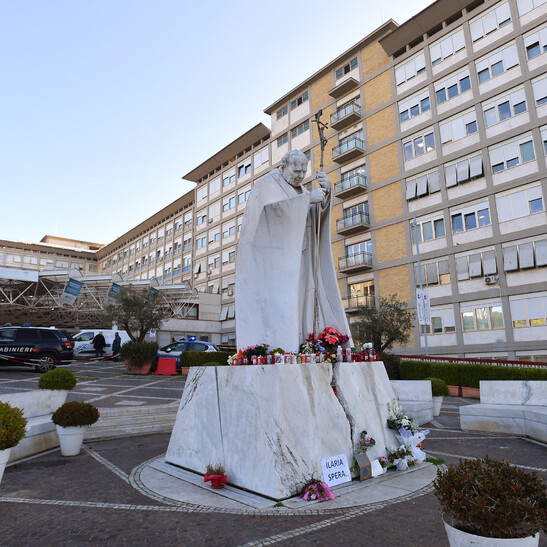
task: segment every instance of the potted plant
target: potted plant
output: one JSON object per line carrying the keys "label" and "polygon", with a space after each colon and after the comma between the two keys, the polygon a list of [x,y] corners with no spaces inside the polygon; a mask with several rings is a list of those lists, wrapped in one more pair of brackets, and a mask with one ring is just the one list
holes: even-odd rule
{"label": "potted plant", "polygon": [[0,482],[1,480],[8,460],[11,452],[11,448],[15,446],[24,438],[26,433],[27,419],[25,418],[21,409],[10,405],[8,403],[0,402]]}
{"label": "potted plant", "polygon": [[149,374],[152,363],[156,357],[158,349],[158,344],[155,342],[151,342],[131,340],[123,345],[120,350],[120,357],[125,363],[127,372],[131,374]]}
{"label": "potted plant", "polygon": [[204,482],[211,482],[211,487],[217,489],[223,488],[227,481],[227,476],[225,473],[224,466],[220,465],[213,466],[209,464],[206,468],[206,473],[204,477]]}
{"label": "potted plant", "polygon": [[445,381],[439,378],[429,377],[425,379],[431,382],[433,402],[433,416],[439,416],[442,404],[444,397],[449,395],[449,391],[448,386]]}
{"label": "potted plant", "polygon": [[44,373],[39,379],[38,386],[41,389],[50,390],[50,408],[52,413],[64,403],[68,394],[68,392],[74,388],[77,382],[75,375],[67,369],[55,368]]}
{"label": "potted plant", "polygon": [[52,414],[52,420],[56,427],[60,442],[61,452],[63,456],[71,456],[78,455],[82,445],[86,427],[95,423],[100,418],[99,410],[93,405],[89,403],[72,401],[64,403]]}
{"label": "potted plant", "polygon": [[433,485],[435,494],[445,514],[444,523],[450,545],[455,546],[479,545],[488,546],[504,545],[504,539],[513,538],[512,546],[516,543],[514,538],[520,538],[523,546],[539,546],[539,530],[547,530],[547,490],[541,479],[534,473],[530,474],[502,460],[492,460],[487,455],[484,459],[460,460],[459,465],[445,469],[439,468]]}

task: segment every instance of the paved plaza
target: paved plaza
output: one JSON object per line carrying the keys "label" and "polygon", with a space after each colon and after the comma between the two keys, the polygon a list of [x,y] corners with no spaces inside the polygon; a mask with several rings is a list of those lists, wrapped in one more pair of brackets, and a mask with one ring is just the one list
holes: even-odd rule
{"label": "paved plaza", "polygon": [[[264,545],[291,545],[448,546],[441,518],[441,510],[429,484],[405,492],[402,488],[396,498],[377,500],[374,482],[382,478],[349,485],[355,492],[348,494],[340,488],[338,498],[329,502],[276,506],[260,509],[219,498],[209,490],[195,487],[190,499],[183,490],[151,489],[147,479],[151,466],[160,461],[167,448],[170,434],[163,433],[86,442],[82,453],[75,457],[62,457],[58,448],[7,467],[0,486],[1,544],[5,546],[118,545],[206,545],[217,546]],[[441,415],[427,426],[431,431],[423,445],[428,455],[443,459],[448,464],[466,458],[489,456],[506,460],[547,479],[547,448],[544,444],[520,437],[462,432],[459,427],[459,406],[477,402],[467,399],[449,397],[444,400]],[[68,399],[91,401],[100,408],[108,408],[157,405],[179,400],[184,384],[184,377],[131,377],[124,374],[123,364],[108,362],[85,362],[69,366],[78,377],[78,384]],[[39,374],[21,369],[2,367],[0,371],[0,393],[36,389]],[[395,471],[393,475],[389,484],[398,482]],[[547,539],[543,535],[539,545],[547,545]],[[351,505],[340,500],[354,500]]]}

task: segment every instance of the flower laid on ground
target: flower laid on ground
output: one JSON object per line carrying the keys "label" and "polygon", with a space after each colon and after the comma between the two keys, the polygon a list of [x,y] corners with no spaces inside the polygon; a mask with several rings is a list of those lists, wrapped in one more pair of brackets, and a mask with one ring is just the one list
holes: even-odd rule
{"label": "flower laid on ground", "polygon": [[403,407],[399,405],[396,399],[393,399],[391,403],[388,403],[388,419],[387,417],[388,426],[392,429],[399,430],[403,428],[412,432],[413,434],[419,431],[419,426],[414,420],[406,415]]}
{"label": "flower laid on ground", "polygon": [[398,447],[392,447],[389,449],[388,458],[389,464],[396,466],[396,470],[402,471],[406,470],[411,466],[415,465],[416,461],[412,453],[409,448],[408,448],[403,444]]}
{"label": "flower laid on ground", "polygon": [[387,457],[385,456],[381,456],[378,460],[383,469],[389,467],[390,463]]}
{"label": "flower laid on ground", "polygon": [[257,345],[249,346],[241,350],[243,355],[249,358],[253,356],[260,356],[258,357],[266,356],[268,352],[269,344],[262,343]]}
{"label": "flower laid on ground", "polygon": [[336,498],[335,497],[335,494],[331,491],[327,484],[317,479],[312,476],[306,483],[303,487],[300,492],[299,497],[307,501],[315,500],[324,501]]}
{"label": "flower laid on ground", "polygon": [[367,451],[370,447],[375,445],[376,443],[375,439],[368,434],[366,430],[363,430],[360,435],[358,442],[355,449],[355,453],[363,453]]}

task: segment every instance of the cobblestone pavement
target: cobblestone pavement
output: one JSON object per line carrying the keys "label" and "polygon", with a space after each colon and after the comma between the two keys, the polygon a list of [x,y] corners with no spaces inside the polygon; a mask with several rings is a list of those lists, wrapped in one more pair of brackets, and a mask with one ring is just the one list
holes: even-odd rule
{"label": "cobblestone pavement", "polygon": [[[441,519],[441,511],[430,487],[400,500],[332,511],[326,502],[316,505],[304,515],[279,507],[279,514],[260,515],[252,511],[219,511],[214,509],[193,507],[183,503],[167,503],[149,498],[136,487],[133,474],[143,463],[165,453],[169,439],[168,433],[100,441],[87,441],[80,456],[66,458],[55,450],[9,466],[0,484],[1,546],[155,545],[179,546],[194,545],[222,546],[261,545],[341,545],[442,547],[448,545]],[[448,464],[457,462],[459,458],[481,457],[488,454],[537,473],[547,481],[547,445],[519,437],[464,433],[459,428],[459,407],[476,401],[451,397],[444,399],[441,415],[428,425],[431,431],[423,445],[428,455],[441,458]],[[154,391],[152,399],[156,398],[156,390],[167,390],[162,395],[174,396],[174,390],[182,390],[183,378],[146,377],[136,382],[124,375],[120,365],[101,363],[100,367],[79,365],[80,382],[89,382],[88,387],[116,386],[123,397],[147,398]],[[36,389],[37,374],[22,374],[1,372],[0,393],[8,389]],[[73,394],[86,400],[106,400],[105,394],[83,390]],[[547,537],[541,536],[540,545],[547,546]]]}

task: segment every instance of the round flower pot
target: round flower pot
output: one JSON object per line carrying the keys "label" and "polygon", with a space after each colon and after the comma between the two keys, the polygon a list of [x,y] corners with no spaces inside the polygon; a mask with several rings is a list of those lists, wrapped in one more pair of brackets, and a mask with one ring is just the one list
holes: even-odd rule
{"label": "round flower pot", "polygon": [[50,409],[51,413],[55,412],[66,400],[69,390],[50,390]]}
{"label": "round flower pot", "polygon": [[145,375],[149,373],[151,368],[152,362],[145,363],[141,363],[137,364],[127,360],[125,360],[125,364],[126,370],[129,374]]}
{"label": "round flower pot", "polygon": [[4,472],[6,466],[10,456],[11,452],[11,447],[3,450],[0,450],[0,482],[1,482]]}
{"label": "round flower pot", "polygon": [[460,530],[447,523],[443,516],[443,521],[448,540],[451,547],[538,547],[540,534],[539,532],[534,535],[523,538],[492,538],[474,535]]}
{"label": "round flower pot", "polygon": [[433,401],[433,416],[435,417],[440,415],[441,408],[444,396],[434,396],[432,397]]}
{"label": "round flower pot", "polygon": [[62,456],[74,456],[79,454],[81,449],[86,428],[85,426],[81,426],[63,427],[56,425],[57,432],[59,437],[61,452]]}

